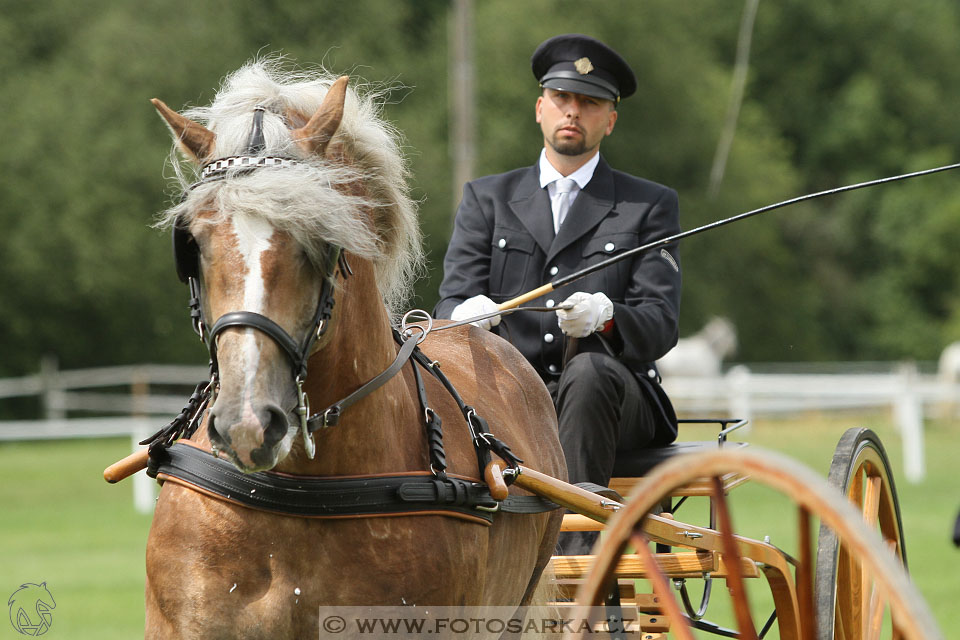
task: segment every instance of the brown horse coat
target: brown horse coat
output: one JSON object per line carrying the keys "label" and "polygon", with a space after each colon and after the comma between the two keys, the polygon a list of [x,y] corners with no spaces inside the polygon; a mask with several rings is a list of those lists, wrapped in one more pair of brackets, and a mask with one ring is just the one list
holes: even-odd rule
{"label": "brown horse coat", "polygon": [[[440,514],[340,519],[303,518],[267,513],[215,499],[167,481],[160,493],[147,546],[146,638],[316,638],[319,632],[318,607],[344,605],[519,605],[528,603],[554,547],[561,516],[559,511],[534,515],[496,513],[491,527]],[[470,326],[431,333],[421,346],[501,439],[530,467],[561,479],[566,477],[553,404],[538,375],[514,348],[498,337]],[[310,460],[293,425],[278,448],[274,470],[292,474],[331,476],[428,470],[429,464],[422,417],[409,365],[385,385],[344,412],[338,425],[315,434],[316,456]],[[305,389],[315,409],[335,403],[387,367],[398,352],[371,260],[347,253],[355,274],[339,281],[332,321],[310,359]],[[220,387],[216,401],[192,441],[210,450],[212,433],[219,448],[241,463],[247,459],[241,448],[266,442],[262,406],[290,406],[293,381],[286,357],[267,336],[244,328],[229,328],[219,338]],[[239,232],[230,229],[229,216],[211,209],[197,213],[193,229],[203,257],[204,313],[209,319],[244,307],[243,278],[250,276]],[[296,337],[303,334],[303,317],[315,303],[318,278],[305,261],[297,262],[298,245],[291,233],[276,229],[256,264],[266,285],[261,311]],[[428,399],[442,420],[449,472],[479,478],[474,448],[459,408],[436,380],[425,374]],[[337,162],[352,162],[349,146],[327,145],[338,129],[346,90],[346,80],[334,84],[314,117],[291,137],[302,148]],[[204,127],[157,105],[186,152],[202,163],[218,152],[216,136]],[[249,353],[258,353],[255,377],[248,379]]]}

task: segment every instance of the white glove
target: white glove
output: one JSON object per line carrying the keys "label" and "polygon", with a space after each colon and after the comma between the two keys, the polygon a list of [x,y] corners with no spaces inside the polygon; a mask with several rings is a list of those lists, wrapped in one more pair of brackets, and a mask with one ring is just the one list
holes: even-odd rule
{"label": "white glove", "polygon": [[[485,295],[477,295],[466,300],[454,308],[451,314],[451,319],[455,321],[465,320],[471,318],[493,312],[498,311],[498,305]],[[486,331],[499,324],[501,320],[501,316],[497,315],[489,318],[470,323]]]}
{"label": "white glove", "polygon": [[567,298],[561,306],[574,305],[569,309],[560,309],[556,311],[561,331],[571,337],[578,338],[583,338],[602,328],[613,316],[613,304],[606,295],[601,292],[594,293],[576,292]]}

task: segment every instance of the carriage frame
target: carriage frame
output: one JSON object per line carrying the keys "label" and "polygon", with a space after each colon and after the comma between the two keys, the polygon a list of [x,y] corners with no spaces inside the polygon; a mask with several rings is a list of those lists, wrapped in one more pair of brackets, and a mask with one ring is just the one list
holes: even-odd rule
{"label": "carriage frame", "polygon": [[[683,442],[642,453],[633,463],[636,475],[624,475],[632,466],[618,462],[609,492],[600,495],[522,467],[512,478],[515,485],[567,508],[563,531],[604,531],[591,556],[553,556],[550,577],[558,589],[561,611],[576,620],[590,620],[591,630],[605,629],[614,638],[640,632],[643,639],[693,638],[692,629],[717,637],[764,638],[775,627],[781,639],[834,638],[942,638],[925,602],[909,579],[900,509],[889,461],[879,437],[870,429],[850,428],[839,439],[826,480],[788,457],[727,440],[730,434],[748,423],[743,419],[696,419],[683,422],[719,424],[716,442]],[[735,534],[727,494],[749,481],[758,482],[779,492],[797,506],[798,550],[791,554],[767,541],[754,540]],[[707,615],[715,580],[724,580],[731,599],[737,629],[710,622]],[[768,615],[752,612],[744,581],[765,577],[776,609]],[[681,521],[676,512],[690,498],[709,500],[709,521],[701,526]],[[688,584],[703,581],[699,603],[693,604]],[[653,593],[639,593],[637,580],[648,580]],[[565,637],[585,637],[583,628]],[[820,522],[816,539],[812,536],[815,520]]]}

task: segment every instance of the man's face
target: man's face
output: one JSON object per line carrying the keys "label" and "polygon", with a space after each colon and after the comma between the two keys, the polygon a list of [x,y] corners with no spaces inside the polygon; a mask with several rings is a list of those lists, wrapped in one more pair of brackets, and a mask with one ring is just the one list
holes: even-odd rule
{"label": "man's face", "polygon": [[536,121],[540,124],[546,144],[561,155],[576,156],[595,152],[603,138],[612,132],[617,118],[617,112],[612,101],[574,93],[549,89],[545,89],[536,104]]}

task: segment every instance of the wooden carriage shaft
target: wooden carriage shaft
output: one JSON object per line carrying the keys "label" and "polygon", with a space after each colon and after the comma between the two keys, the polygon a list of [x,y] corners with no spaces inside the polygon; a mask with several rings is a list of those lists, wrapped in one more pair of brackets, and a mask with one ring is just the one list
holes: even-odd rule
{"label": "wooden carriage shaft", "polygon": [[[567,514],[565,519],[573,523],[569,530],[591,530],[591,526],[584,520],[589,519],[601,524],[606,524],[610,517],[625,505],[521,466],[521,472],[517,477],[514,484],[574,511],[581,516]],[[669,518],[652,514],[647,516],[643,529],[652,542],[703,551],[723,552],[720,533],[715,530],[688,524]],[[739,536],[733,536],[740,546],[740,553],[760,563],[780,568],[785,572],[790,571],[784,554],[772,545]],[[593,529],[601,530],[602,526]]]}
{"label": "wooden carriage shaft", "polygon": [[[528,468],[521,466],[513,484],[591,519],[603,524],[624,505]],[[722,536],[715,530],[691,525],[657,515],[648,515],[644,520],[643,531],[650,540],[672,546],[710,552],[714,555],[723,552]],[[753,572],[759,567],[773,587],[785,590],[785,594],[793,603],[798,602],[791,571],[785,555],[773,545],[734,535],[741,556],[754,566]],[[695,577],[703,576],[701,570]],[[695,562],[684,558],[683,562]],[[688,553],[675,555],[696,555]]]}

